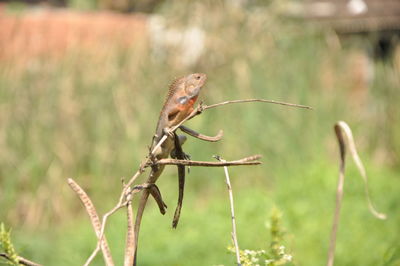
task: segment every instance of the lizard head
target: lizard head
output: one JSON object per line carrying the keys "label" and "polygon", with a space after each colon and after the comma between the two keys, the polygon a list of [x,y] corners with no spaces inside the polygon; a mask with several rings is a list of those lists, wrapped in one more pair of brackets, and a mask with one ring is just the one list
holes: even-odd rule
{"label": "lizard head", "polygon": [[198,95],[202,87],[205,83],[207,78],[206,74],[200,73],[193,73],[195,74],[191,74],[185,77],[184,86],[185,92],[189,98],[192,98]]}

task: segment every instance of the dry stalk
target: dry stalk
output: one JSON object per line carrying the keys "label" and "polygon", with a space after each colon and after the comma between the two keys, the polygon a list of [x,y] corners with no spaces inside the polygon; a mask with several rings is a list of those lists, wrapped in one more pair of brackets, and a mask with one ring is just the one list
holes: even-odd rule
{"label": "dry stalk", "polygon": [[[227,187],[229,195],[230,205],[232,224],[232,238],[235,248],[236,257],[237,263],[238,266],[241,266],[240,257],[239,247],[237,238],[235,217],[234,210],[233,192],[228,171],[228,167],[224,165],[224,172],[225,174]],[[221,162],[227,162],[219,156],[215,156],[215,158]]]}
{"label": "dry stalk", "polygon": [[341,206],[343,195],[343,190],[345,174],[345,165],[346,149],[347,147],[362,177],[364,182],[365,192],[370,212],[378,219],[386,219],[386,215],[382,213],[377,212],[373,205],[369,195],[367,174],[361,160],[358,155],[355,145],[351,129],[344,121],[338,121],[334,126],[334,128],[338,142],[340,151],[340,165],[338,183],[336,195],[336,200],[335,209],[332,227],[329,247],[328,256],[327,266],[334,266],[334,256],[336,244],[336,238],[340,215]]}
{"label": "dry stalk", "polygon": [[130,196],[127,200],[127,231],[126,242],[125,253],[124,266],[132,266],[134,261],[134,245],[135,237],[134,233],[133,214],[131,199],[132,200]]}
{"label": "dry stalk", "polygon": [[[86,193],[73,179],[69,178],[67,182],[72,189],[78,196],[85,207],[91,221],[94,230],[98,238],[100,235],[101,227],[100,220],[94,205],[91,200]],[[106,238],[104,237],[102,241],[101,242],[101,249],[103,254],[104,260],[107,266],[113,266],[114,264],[112,257]]]}

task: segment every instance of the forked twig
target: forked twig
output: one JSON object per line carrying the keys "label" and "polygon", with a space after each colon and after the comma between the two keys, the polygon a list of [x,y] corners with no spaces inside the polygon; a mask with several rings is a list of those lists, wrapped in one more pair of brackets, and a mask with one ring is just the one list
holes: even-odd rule
{"label": "forked twig", "polygon": [[[238,266],[241,266],[240,257],[239,247],[237,238],[236,227],[235,217],[234,210],[233,191],[231,185],[227,166],[224,166],[224,172],[225,174],[227,187],[229,195],[230,205],[232,224],[232,238],[235,248],[236,257],[237,263]],[[219,156],[214,156],[215,158],[221,162],[227,162]]]}
{"label": "forked twig", "polygon": [[[92,225],[97,237],[99,237],[100,236],[101,226],[98,214],[91,200],[85,191],[71,178],[70,177],[67,181],[69,185],[72,189],[78,196],[85,207],[91,221]],[[102,241],[101,242],[101,249],[103,254],[104,260],[107,266],[111,266],[115,264],[114,263],[112,257],[106,238],[104,237]]]}
{"label": "forked twig", "polygon": [[329,247],[328,256],[327,266],[334,266],[334,257],[336,242],[336,238],[339,221],[341,205],[343,196],[343,190],[345,174],[345,163],[346,149],[347,147],[355,163],[359,170],[364,182],[365,187],[365,191],[369,209],[374,216],[379,219],[386,219],[386,215],[382,213],[377,212],[372,203],[369,195],[368,186],[368,181],[366,172],[361,160],[358,155],[355,145],[351,129],[344,121],[338,121],[334,126],[334,128],[338,142],[340,151],[340,166],[337,190],[336,195],[336,203],[332,227]]}

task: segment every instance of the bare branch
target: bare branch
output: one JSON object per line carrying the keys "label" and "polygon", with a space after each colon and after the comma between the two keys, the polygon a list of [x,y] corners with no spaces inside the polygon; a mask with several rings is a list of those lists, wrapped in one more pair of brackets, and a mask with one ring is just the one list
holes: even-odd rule
{"label": "bare branch", "polygon": [[197,161],[188,160],[166,159],[162,159],[155,162],[154,164],[161,165],[175,165],[194,166],[215,167],[233,166],[248,165],[258,165],[262,163],[259,161],[255,161],[262,157],[259,155],[253,155],[255,156],[247,157],[239,160],[231,161],[219,162]]}
{"label": "bare branch", "polygon": [[207,136],[197,132],[185,126],[181,125],[179,128],[184,132],[193,137],[203,140],[211,142],[216,142],[222,139],[223,133],[222,129],[221,131],[220,129],[216,136],[210,137],[212,136]]}
{"label": "bare branch", "polygon": [[[239,266],[241,265],[239,247],[237,238],[236,227],[235,217],[234,210],[233,191],[231,185],[227,166],[224,166],[224,172],[225,174],[227,187],[229,196],[231,213],[232,223],[232,238],[235,248],[235,249],[237,264]],[[219,156],[214,156],[215,158],[221,162],[227,162]]]}
{"label": "bare branch", "polygon": [[[19,263],[26,266],[42,266],[42,265],[31,261],[20,256],[17,257]],[[0,253],[0,257],[2,257],[8,260],[10,260],[9,256],[8,255],[4,253]]]}
{"label": "bare branch", "polygon": [[[94,205],[89,197],[85,191],[71,178],[69,178],[67,182],[72,189],[78,196],[85,207],[91,221],[92,225],[97,237],[101,236],[100,235],[101,227],[100,220]],[[114,265],[114,264],[110,250],[107,242],[105,236],[101,242],[101,248],[106,265],[110,265],[110,266]]]}
{"label": "bare branch", "polygon": [[203,110],[209,109],[217,107],[224,105],[236,103],[259,102],[276,104],[299,108],[309,109],[313,109],[312,107],[303,105],[289,103],[272,100],[262,99],[244,99],[242,100],[235,100],[227,101],[219,103],[206,106],[204,106]]}
{"label": "bare branch", "polygon": [[335,252],[337,231],[339,222],[341,206],[342,202],[345,173],[345,166],[346,148],[348,147],[349,151],[355,162],[360,172],[364,182],[365,186],[365,191],[370,212],[377,218],[382,219],[386,219],[386,215],[382,213],[377,212],[373,206],[369,195],[367,177],[365,169],[358,155],[355,145],[352,133],[350,127],[344,121],[340,121],[335,124],[334,128],[338,142],[339,147],[340,151],[340,165],[338,183],[336,195],[336,201],[333,222],[331,232],[329,248],[328,253],[328,257],[327,266],[334,266],[334,256]]}

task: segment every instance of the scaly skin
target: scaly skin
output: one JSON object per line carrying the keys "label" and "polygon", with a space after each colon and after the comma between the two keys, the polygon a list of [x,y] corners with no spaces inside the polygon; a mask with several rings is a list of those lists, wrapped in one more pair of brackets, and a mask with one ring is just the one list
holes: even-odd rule
{"label": "scaly skin", "polygon": [[[207,78],[205,74],[199,73],[195,73],[187,76],[176,79],[170,86],[166,99],[160,114],[156,129],[156,133],[153,139],[151,149],[152,151],[163,136],[165,131],[177,125],[192,112],[200,91],[202,87],[205,83]],[[149,196],[149,191],[144,189],[139,204],[135,224],[135,261],[134,265],[136,265],[136,258],[138,237],[141,221],[146,203]],[[169,136],[160,147],[155,152],[154,156],[156,160],[167,158],[175,146],[173,137]],[[164,165],[159,166],[155,164],[152,168],[148,178],[147,183],[155,183],[164,170]]]}

